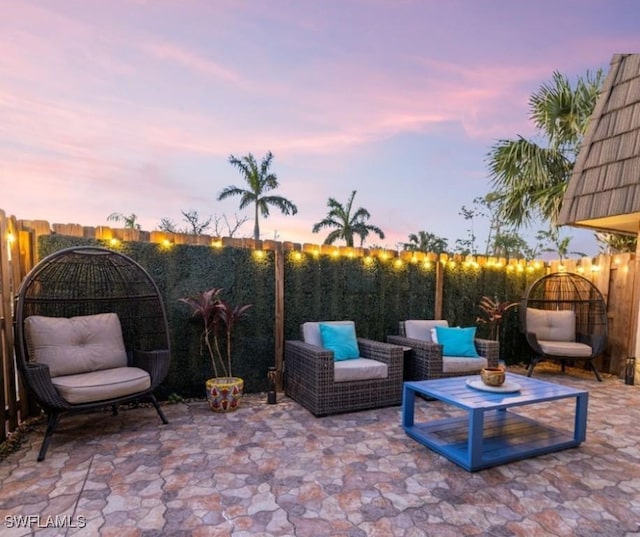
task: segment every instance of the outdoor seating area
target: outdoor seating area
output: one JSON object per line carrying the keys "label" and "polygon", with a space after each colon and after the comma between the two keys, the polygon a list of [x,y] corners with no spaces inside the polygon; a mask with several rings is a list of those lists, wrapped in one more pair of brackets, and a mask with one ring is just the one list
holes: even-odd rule
{"label": "outdoor seating area", "polygon": [[[608,374],[599,383],[589,371],[575,370],[564,376],[557,365],[542,363],[536,367],[536,378],[589,392],[589,416],[585,440],[580,446],[471,473],[408,437],[402,429],[400,405],[316,418],[304,407],[280,393],[276,405],[267,405],[265,394],[247,395],[235,413],[213,414],[204,400],[162,406],[170,424],[159,426],[153,406],[121,411],[115,418],[109,412],[72,415],[61,422],[44,461],[36,461],[46,424],[37,425],[17,452],[9,455],[0,465],[0,515],[3,535],[31,535],[33,529],[15,527],[19,516],[38,515],[43,526],[49,517],[68,517],[65,529],[38,530],[37,535],[149,536],[154,535],[265,535],[292,536],[541,535],[550,536],[595,535],[620,536],[636,534],[640,517],[640,478],[637,424],[640,420],[640,390]],[[576,406],[550,402],[526,408],[533,418],[563,426],[572,421]],[[449,405],[416,399],[415,419],[452,417],[460,411]],[[510,374],[526,376],[525,368],[510,368]]]}

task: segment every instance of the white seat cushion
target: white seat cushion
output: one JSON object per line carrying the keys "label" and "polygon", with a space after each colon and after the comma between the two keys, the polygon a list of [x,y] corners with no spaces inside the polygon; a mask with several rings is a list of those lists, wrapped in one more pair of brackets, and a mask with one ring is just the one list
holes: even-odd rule
{"label": "white seat cushion", "polygon": [[[358,358],[343,360],[334,362],[334,382],[346,382],[362,380],[383,379],[388,378],[388,367],[386,363],[370,359],[358,357]],[[306,343],[321,347],[323,347],[320,329],[320,322],[305,322],[302,326],[302,330],[303,338]],[[322,324],[326,324],[344,326],[353,326],[355,331],[355,325],[353,321],[345,320],[343,321],[322,321]]]}
{"label": "white seat cushion", "polygon": [[443,356],[443,373],[472,373],[477,372],[486,367],[488,367],[488,362],[486,358],[482,357],[463,357]]}
{"label": "white seat cushion", "polygon": [[52,379],[54,385],[62,397],[71,404],[75,404],[99,401],[143,392],[151,387],[151,380],[149,374],[140,368],[132,367],[119,367],[110,369],[65,376],[59,376]]}
{"label": "white seat cushion", "polygon": [[539,340],[538,343],[543,352],[548,355],[566,357],[589,357],[592,353],[592,348],[588,345],[581,343],[573,342]]}
{"label": "white seat cushion", "polygon": [[405,334],[407,338],[422,340],[432,342],[431,329],[437,326],[444,327],[448,327],[448,321],[444,320],[404,320]]}
{"label": "white seat cushion", "polygon": [[335,382],[345,382],[361,380],[384,379],[388,377],[388,369],[387,364],[379,361],[365,358],[358,358],[349,360],[339,361],[334,363],[334,376]]}

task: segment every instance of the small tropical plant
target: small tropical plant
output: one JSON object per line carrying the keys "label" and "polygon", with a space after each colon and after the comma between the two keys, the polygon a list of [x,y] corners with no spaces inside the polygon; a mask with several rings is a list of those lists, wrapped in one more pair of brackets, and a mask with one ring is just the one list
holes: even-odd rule
{"label": "small tropical plant", "polygon": [[[233,331],[237,323],[246,316],[247,311],[251,308],[252,304],[238,305],[233,305],[219,297],[224,288],[211,288],[192,296],[178,299],[191,307],[193,317],[201,319],[203,326],[201,337],[201,353],[205,353],[203,347],[207,348],[215,377],[232,377],[232,339]],[[224,357],[220,347],[220,336],[224,339],[225,356]]]}
{"label": "small tropical plant", "polygon": [[512,302],[500,301],[496,298],[492,298],[487,296],[483,296],[479,303],[479,307],[483,315],[484,316],[476,318],[476,322],[482,324],[488,324],[490,333],[489,338],[496,341],[499,340],[501,323],[504,315],[508,310],[518,305],[518,302]]}
{"label": "small tropical plant", "polygon": [[138,218],[136,214],[132,213],[129,215],[125,215],[122,213],[115,212],[110,214],[107,218],[108,221],[121,222],[123,223],[126,229],[130,229],[141,230],[141,226],[138,222]]}

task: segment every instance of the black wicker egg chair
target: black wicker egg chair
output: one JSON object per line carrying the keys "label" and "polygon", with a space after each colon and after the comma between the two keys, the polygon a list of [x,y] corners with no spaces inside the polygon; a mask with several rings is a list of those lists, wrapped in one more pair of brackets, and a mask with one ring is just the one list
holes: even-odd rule
{"label": "black wicker egg chair", "polygon": [[534,354],[529,363],[527,375],[530,377],[537,363],[544,360],[559,361],[564,373],[566,363],[582,362],[593,371],[598,381],[602,381],[594,361],[606,348],[608,327],[607,310],[604,298],[597,288],[587,279],[577,274],[565,272],[557,272],[542,277],[533,283],[524,296],[520,308],[520,326]]}
{"label": "black wicker egg chair", "polygon": [[38,460],[43,460],[61,414],[109,407],[116,413],[119,404],[140,401],[151,401],[163,423],[168,423],[153,393],[168,373],[170,354],[169,332],[164,304],[158,288],[146,270],[128,256],[104,248],[92,247],[73,247],[56,252],[43,259],[28,274],[17,292],[14,314],[15,345],[17,365],[27,390],[47,415],[48,421]]}

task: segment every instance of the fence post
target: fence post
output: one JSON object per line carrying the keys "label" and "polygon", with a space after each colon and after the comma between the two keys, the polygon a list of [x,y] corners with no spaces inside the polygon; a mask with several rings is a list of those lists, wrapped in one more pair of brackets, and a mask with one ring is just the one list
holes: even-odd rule
{"label": "fence post", "polygon": [[277,390],[282,391],[283,387],[282,381],[283,375],[284,339],[284,255],[282,243],[277,242],[274,253],[275,259],[275,290],[274,333],[275,355],[276,379]]}
{"label": "fence post", "polygon": [[640,241],[638,241],[636,248],[633,277],[631,289],[631,312],[629,336],[628,351],[630,356],[638,356],[637,352],[637,348],[639,340],[638,336],[639,308],[638,302],[640,298]]}
{"label": "fence post", "polygon": [[435,289],[434,310],[434,319],[438,320],[442,319],[443,309],[443,301],[444,279],[444,268],[443,264],[439,258],[436,262],[436,267],[435,265],[436,273]]}

